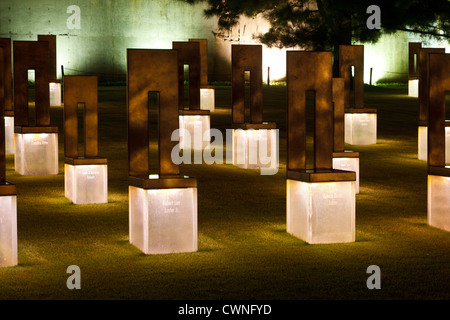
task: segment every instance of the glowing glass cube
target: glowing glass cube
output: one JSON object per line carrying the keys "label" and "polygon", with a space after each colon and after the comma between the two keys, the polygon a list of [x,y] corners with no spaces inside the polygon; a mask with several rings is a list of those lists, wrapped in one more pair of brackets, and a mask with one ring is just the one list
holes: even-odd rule
{"label": "glowing glass cube", "polygon": [[[421,160],[427,161],[428,153],[428,149],[427,145],[428,139],[427,130],[427,126],[419,126],[418,129],[418,159]],[[450,163],[450,127],[446,126],[445,129],[445,161],[446,163]]]}
{"label": "glowing glass cube", "polygon": [[59,82],[51,82],[49,83],[50,97],[50,106],[61,106],[61,83]]}
{"label": "glowing glass cube", "polygon": [[335,169],[347,171],[352,171],[356,173],[355,190],[356,194],[360,193],[359,192],[359,158],[355,157],[351,157],[347,158],[343,157],[335,157],[337,158],[333,158],[332,168]]}
{"label": "glowing glass cube", "polygon": [[208,110],[212,112],[215,110],[215,92],[214,88],[201,88],[200,91],[200,109],[203,110]]}
{"label": "glowing glass cube", "polygon": [[417,79],[413,79],[408,81],[408,96],[413,97],[418,97],[418,86],[419,80]]}
{"label": "glowing glass cube", "polygon": [[287,179],[287,232],[311,244],[332,243],[355,242],[355,181],[321,182],[306,182]]}
{"label": "glowing glass cube", "polygon": [[197,251],[198,246],[197,223],[197,188],[150,189],[145,189],[136,187],[129,185],[129,225],[130,243],[146,254],[160,254],[186,252],[192,252]]}
{"label": "glowing glass cube", "polygon": [[15,156],[14,159],[15,167],[15,171],[22,175],[47,175],[58,174],[58,133],[14,133]]}
{"label": "glowing glass cube", "polygon": [[17,196],[13,195],[7,195],[5,196],[0,196],[0,267],[5,267],[14,266],[18,264],[17,246]]}
{"label": "glowing glass cube", "polygon": [[180,130],[179,133],[180,149],[187,150],[199,150],[208,149],[210,146],[211,137],[210,136],[210,115],[179,115],[179,126]]}
{"label": "glowing glass cube", "polygon": [[6,116],[4,117],[5,123],[5,154],[14,154],[14,117],[10,116]]}
{"label": "glowing glass cube", "polygon": [[233,129],[232,134],[232,139],[233,165],[245,169],[261,169],[278,170],[278,129]]}
{"label": "glowing glass cube", "polygon": [[73,165],[65,163],[64,166],[65,176],[65,196],[75,204],[83,204],[106,203],[108,202],[108,181],[107,166],[106,164],[98,165],[99,164],[91,165]]}
{"label": "glowing glass cube", "polygon": [[345,143],[353,145],[369,145],[377,143],[377,113],[345,113]]}
{"label": "glowing glass cube", "polygon": [[427,208],[427,221],[429,225],[446,231],[450,231],[450,196],[449,198],[450,190],[450,177],[444,176],[432,175],[428,175],[428,190],[427,195],[428,199]]}

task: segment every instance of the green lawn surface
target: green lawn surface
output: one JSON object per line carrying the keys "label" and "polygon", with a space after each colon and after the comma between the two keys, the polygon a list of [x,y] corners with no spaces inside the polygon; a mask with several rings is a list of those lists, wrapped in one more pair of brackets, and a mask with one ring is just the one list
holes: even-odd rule
{"label": "green lawn surface", "polygon": [[[64,196],[63,137],[63,107],[51,107],[52,124],[59,126],[59,174],[54,176],[22,176],[14,172],[13,156],[7,156],[7,179],[17,185],[18,265],[0,269],[0,299],[100,300],[105,299],[160,300],[192,300],[255,299],[259,300],[350,299],[450,299],[450,233],[427,225],[427,163],[417,159],[417,140],[418,100],[407,96],[407,87],[365,87],[365,106],[378,110],[378,144],[369,146],[346,146],[346,149],[360,152],[360,193],[356,195],[356,241],[352,243],[310,245],[286,232],[286,86],[264,86],[264,121],[275,122],[280,130],[280,168],[276,175],[264,176],[257,170],[244,170],[228,164],[181,164],[180,169],[183,174],[198,178],[198,252],[147,256],[129,243],[128,212],[126,87],[99,87],[99,155],[108,158],[108,204],[74,205]],[[231,127],[231,86],[216,86],[216,111],[211,114],[211,127],[223,130]],[[66,271],[69,265],[78,265],[81,271],[81,290],[69,290],[66,285],[69,275]],[[366,284],[369,275],[366,271],[370,265],[378,265],[381,271],[381,289],[368,290]]]}

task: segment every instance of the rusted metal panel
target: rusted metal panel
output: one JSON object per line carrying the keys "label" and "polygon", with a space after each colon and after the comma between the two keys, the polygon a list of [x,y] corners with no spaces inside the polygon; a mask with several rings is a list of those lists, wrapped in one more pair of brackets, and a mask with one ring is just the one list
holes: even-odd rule
{"label": "rusted metal panel", "polygon": [[364,108],[364,45],[340,45],[339,62],[340,73],[339,77],[345,79],[344,90],[345,107],[349,109],[350,105],[350,67],[354,66],[354,108],[357,109]]}
{"label": "rusted metal panel", "polygon": [[[287,178],[310,182],[341,181],[356,181],[356,173],[352,172],[332,169],[332,165],[334,141],[334,130],[333,121],[334,115],[332,101],[332,52],[294,51],[287,51],[287,100],[288,104],[287,119]],[[314,152],[313,168],[306,168],[306,91],[311,91],[315,92],[314,113]]]}
{"label": "rusted metal panel", "polygon": [[12,71],[11,48],[11,38],[0,38],[0,48],[3,48],[3,57],[0,61],[3,79],[4,95],[4,104],[5,112],[13,110],[12,101]]}
{"label": "rusted metal panel", "polygon": [[287,128],[288,132],[288,170],[306,169],[306,91],[315,91],[315,100],[314,149],[314,169],[332,169],[333,139],[333,119],[332,96],[332,68],[331,70],[332,56],[330,52],[287,51],[287,74],[288,108]]}
{"label": "rusted metal panel", "polygon": [[[5,86],[4,84],[5,82],[4,63],[0,63],[0,121],[0,137],[0,183],[6,180],[6,161],[5,154],[6,156],[5,149],[5,121],[3,121],[4,117],[5,109]],[[0,46],[0,62],[4,61],[5,53],[5,48]]]}
{"label": "rusted metal panel", "polygon": [[83,120],[84,118],[84,158],[93,158],[98,157],[98,114],[97,110],[98,98],[98,81],[97,76],[64,76],[64,95],[65,99],[64,106],[64,143],[65,157],[72,158],[79,158],[78,145],[78,104],[83,102],[84,106]]}
{"label": "rusted metal panel", "polygon": [[[0,196],[15,195],[17,193],[15,185],[7,181],[6,180],[6,169],[5,146],[5,122],[0,120]],[[4,64],[0,64],[0,119],[4,119],[5,109],[5,93],[4,95],[5,87],[5,81],[7,77],[4,71]],[[0,46],[0,61],[4,61],[5,57],[10,51]]]}
{"label": "rusted metal panel", "polygon": [[178,106],[180,110],[184,110],[184,65],[189,65],[189,110],[200,110],[200,83],[201,79],[200,54],[200,42],[195,42],[172,42],[172,48],[178,52]]}
{"label": "rusted metal panel", "polygon": [[200,60],[200,86],[203,87],[207,87],[208,85],[208,56],[207,43],[207,39],[189,39],[189,41],[194,42],[198,42],[199,44]]}
{"label": "rusted metal panel", "polygon": [[343,152],[345,149],[345,125],[344,121],[345,117],[344,96],[344,78],[332,78],[332,89],[334,116],[334,152]]}
{"label": "rusted metal panel", "polygon": [[263,102],[262,83],[262,45],[232,45],[232,124],[243,124],[245,121],[245,106],[244,102],[245,94],[245,71],[250,71],[250,123],[255,124],[262,123],[263,118],[262,113]]}
{"label": "rusted metal panel", "polygon": [[[421,47],[422,43],[420,42],[409,42],[408,45],[408,75],[409,79],[417,79],[418,77],[418,69],[419,51]],[[416,57],[416,60],[413,58]]]}
{"label": "rusted metal panel", "polygon": [[37,37],[38,41],[47,41],[49,44],[49,53],[48,57],[49,61],[49,81],[51,82],[56,80],[57,78],[57,50],[56,35],[38,35]]}
{"label": "rusted metal panel", "polygon": [[428,117],[428,85],[429,87],[428,78],[428,55],[431,53],[445,53],[445,48],[422,48],[419,50],[418,61],[418,68],[419,86],[418,90],[419,110],[419,125],[427,125]]}
{"label": "rusted metal panel", "polygon": [[179,167],[171,161],[171,152],[177,141],[171,141],[172,132],[179,128],[178,110],[178,51],[161,49],[127,49],[127,97],[128,119],[128,148],[129,176],[144,177],[149,177],[149,149],[148,92],[159,92],[158,131],[159,173],[160,177],[179,175]]}
{"label": "rusted metal panel", "polygon": [[[438,53],[431,53],[427,55],[428,65],[428,81],[429,85],[428,96],[429,103],[428,116],[428,160],[429,172],[433,170],[432,167],[436,167],[445,168],[445,101],[446,91],[450,91],[450,54]],[[450,175],[450,170],[446,168],[446,175]]]}
{"label": "rusted metal panel", "polygon": [[28,69],[35,69],[35,91],[36,97],[35,101],[36,127],[50,125],[50,115],[48,57],[49,45],[47,41],[13,41],[13,48],[14,74],[14,107],[15,115],[14,120],[15,126],[21,126],[25,127],[30,126],[28,110]]}

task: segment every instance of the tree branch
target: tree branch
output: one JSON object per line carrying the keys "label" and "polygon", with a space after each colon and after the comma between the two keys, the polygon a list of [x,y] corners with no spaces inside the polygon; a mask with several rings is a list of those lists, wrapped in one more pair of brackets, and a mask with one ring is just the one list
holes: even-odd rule
{"label": "tree branch", "polygon": [[450,34],[441,34],[436,32],[428,31],[424,31],[415,29],[405,28],[396,28],[396,30],[408,32],[416,33],[433,36],[436,37],[442,37],[448,39],[450,39]]}

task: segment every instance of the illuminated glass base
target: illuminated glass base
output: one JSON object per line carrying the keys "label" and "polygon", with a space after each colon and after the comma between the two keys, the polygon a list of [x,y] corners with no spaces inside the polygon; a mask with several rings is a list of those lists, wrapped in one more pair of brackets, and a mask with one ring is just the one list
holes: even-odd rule
{"label": "illuminated glass base", "polygon": [[200,109],[203,110],[208,110],[212,113],[215,109],[215,92],[214,88],[201,88],[200,91]]}
{"label": "illuminated glass base", "polygon": [[[419,126],[418,129],[418,159],[421,160],[427,161],[428,153],[427,143],[428,141],[427,130],[427,126]],[[445,143],[446,147],[445,154],[445,161],[446,163],[450,163],[450,127],[445,126]]]}
{"label": "illuminated glass base", "polygon": [[353,145],[369,145],[377,143],[377,113],[345,113],[345,143]]}
{"label": "illuminated glass base", "polygon": [[14,133],[15,155],[14,159],[15,167],[15,171],[22,175],[47,175],[58,174],[58,133]]}
{"label": "illuminated glass base", "polygon": [[311,244],[355,242],[355,181],[323,182],[313,183],[287,179],[287,232]]}
{"label": "illuminated glass base", "polygon": [[0,267],[5,267],[14,266],[18,264],[17,244],[17,196],[13,195],[9,195],[7,196],[0,196]]}
{"label": "illuminated glass base", "polygon": [[49,83],[50,95],[50,106],[61,106],[61,83],[59,82],[51,82]]}
{"label": "illuminated glass base", "polygon": [[209,149],[211,140],[210,131],[210,115],[179,115],[180,141],[180,149],[185,150],[200,150]]}
{"label": "illuminated glass base", "polygon": [[65,190],[65,196],[75,204],[83,204],[106,203],[108,202],[108,172],[106,164],[98,165],[99,164],[91,165],[71,165],[66,163],[64,164]]}
{"label": "illuminated glass base", "polygon": [[278,148],[277,129],[233,129],[232,136],[233,165],[245,169],[261,169],[278,170]]}
{"label": "illuminated glass base", "polygon": [[335,169],[347,171],[352,171],[356,173],[355,190],[356,194],[359,194],[359,158],[351,157],[353,158],[333,158],[333,161],[332,168]]}
{"label": "illuminated glass base", "polygon": [[450,196],[449,198],[450,190],[450,177],[432,175],[428,175],[428,190],[427,221],[429,225],[446,231],[450,231]]}
{"label": "illuminated glass base", "polygon": [[413,97],[418,97],[418,85],[419,81],[418,79],[408,80],[408,96]]}
{"label": "illuminated glass base", "polygon": [[198,246],[197,223],[197,188],[152,189],[145,189],[136,187],[129,185],[129,231],[130,243],[146,254],[161,254],[197,251]]}
{"label": "illuminated glass base", "polygon": [[14,117],[10,116],[6,116],[4,117],[5,123],[5,154],[14,154]]}

